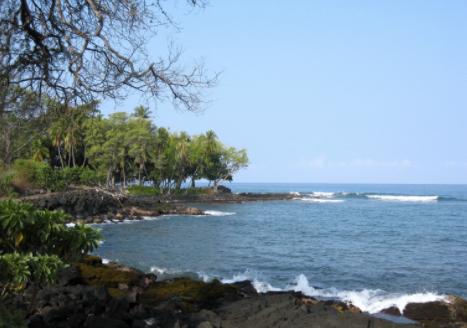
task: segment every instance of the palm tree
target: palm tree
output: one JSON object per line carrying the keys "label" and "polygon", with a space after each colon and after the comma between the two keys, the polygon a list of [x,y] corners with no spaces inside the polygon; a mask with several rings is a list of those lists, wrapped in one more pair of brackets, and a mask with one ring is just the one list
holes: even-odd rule
{"label": "palm tree", "polygon": [[64,163],[61,151],[62,146],[64,137],[64,128],[61,120],[54,122],[49,130],[49,134],[52,140],[52,145],[57,148],[57,151],[60,162],[62,168],[64,168]]}
{"label": "palm tree", "polygon": [[32,147],[33,151],[32,158],[34,161],[41,162],[48,158],[49,154],[49,150],[40,139],[35,139],[37,140],[33,141]]}
{"label": "palm tree", "polygon": [[145,107],[141,105],[142,106],[137,106],[134,110],[133,116],[138,118],[149,119],[151,112],[148,107]]}

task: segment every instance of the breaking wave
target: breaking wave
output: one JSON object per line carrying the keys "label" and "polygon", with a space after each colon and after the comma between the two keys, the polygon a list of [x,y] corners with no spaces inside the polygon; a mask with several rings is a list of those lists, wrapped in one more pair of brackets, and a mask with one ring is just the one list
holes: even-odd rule
{"label": "breaking wave", "polygon": [[[255,289],[260,293],[283,291],[290,291],[301,292],[305,295],[311,297],[328,300],[330,299],[337,300],[353,305],[370,314],[376,314],[389,307],[397,307],[402,313],[408,303],[423,303],[435,301],[447,301],[447,296],[431,292],[422,292],[409,294],[399,293],[389,293],[379,289],[375,290],[368,289],[356,290],[340,290],[336,288],[318,288],[311,285],[305,275],[301,274],[295,278],[294,282],[284,288],[278,288],[265,281],[258,279],[257,275],[248,270],[243,273],[236,274],[231,278],[220,279],[222,283],[233,283],[247,280],[251,281]],[[204,281],[211,281],[213,278],[203,273],[198,275]]]}
{"label": "breaking wave", "polygon": [[212,210],[208,210],[204,211],[205,214],[211,216],[229,216],[237,214],[234,212],[228,212]]}
{"label": "breaking wave", "polygon": [[390,293],[380,290],[363,289],[359,291],[353,290],[341,290],[334,288],[319,289],[310,285],[305,275],[301,274],[296,279],[294,285],[289,286],[289,290],[299,291],[308,296],[320,298],[335,299],[351,304],[359,308],[363,311],[372,314],[378,313],[385,309],[393,306],[398,308],[402,313],[408,303],[423,303],[442,300],[446,300],[446,296],[431,292],[423,292],[410,294],[396,293]]}
{"label": "breaking wave", "polygon": [[404,195],[367,195],[368,199],[373,199],[385,201],[391,201],[412,202],[434,202],[438,201],[439,197],[440,196],[426,196]]}
{"label": "breaking wave", "polygon": [[317,203],[340,203],[349,199],[361,199],[392,202],[408,202],[431,203],[441,201],[467,201],[467,200],[458,198],[435,195],[411,195],[389,194],[363,193],[353,192],[327,192],[315,191],[317,192],[305,193],[290,193],[296,196],[294,200],[299,200]]}

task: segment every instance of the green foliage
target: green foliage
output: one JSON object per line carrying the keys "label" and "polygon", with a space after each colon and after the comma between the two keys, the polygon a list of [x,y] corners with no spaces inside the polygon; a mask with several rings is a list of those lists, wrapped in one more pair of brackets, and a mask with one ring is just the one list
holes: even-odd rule
{"label": "green foliage", "polygon": [[159,188],[144,186],[137,185],[133,185],[128,187],[128,192],[130,195],[137,196],[156,196],[161,194],[161,190]]}
{"label": "green foliage", "polygon": [[81,185],[96,186],[105,182],[105,177],[99,172],[86,167],[77,167],[53,168],[47,164],[42,162],[37,162],[33,160],[17,160],[14,164],[13,169],[6,173],[0,174],[0,195],[12,195],[15,189],[22,191],[34,189],[42,189],[53,192],[66,190],[70,185]]}
{"label": "green foliage", "polygon": [[25,314],[21,311],[17,309],[6,308],[0,304],[0,328],[26,328],[27,326],[25,319]]}
{"label": "green foliage", "polygon": [[[225,146],[213,131],[198,135],[190,135],[185,132],[173,133],[164,128],[157,128],[149,118],[150,113],[146,107],[138,106],[132,115],[122,112],[114,113],[106,118],[100,115],[96,108],[96,104],[71,108],[54,104],[47,115],[54,117],[43,130],[49,132],[34,140],[26,153],[35,160],[17,159],[14,165],[15,174],[11,182],[13,189],[23,192],[35,189],[44,189],[48,191],[62,191],[72,185],[104,185],[109,188],[124,188],[136,184],[142,186],[149,183],[165,193],[177,192],[189,181],[194,188],[197,180],[206,179],[215,187],[222,181],[231,181],[235,172],[248,165],[248,159],[245,151]],[[4,181],[0,180],[0,190],[3,194],[11,192],[8,180]],[[153,193],[153,191],[132,188],[131,192],[137,194]]]}
{"label": "green foliage", "polygon": [[79,179],[79,184],[85,185],[88,186],[98,186],[104,184],[106,179],[104,174],[102,174],[102,172],[94,170],[87,168],[80,168]]}
{"label": "green foliage", "polygon": [[5,170],[0,173],[0,197],[5,196],[9,197],[10,196],[15,196],[16,194],[14,189],[12,183],[14,177],[14,173],[13,172],[8,170]]}
{"label": "green foliage", "polygon": [[14,253],[8,253],[0,256],[0,284],[3,294],[19,291],[24,288],[29,281],[33,281],[37,284],[46,284],[54,282],[57,272],[66,265],[57,255],[38,255]]}
{"label": "green foliage", "polygon": [[13,292],[22,288],[30,281],[40,284],[49,283],[53,281],[58,270],[68,262],[77,260],[98,247],[101,237],[99,231],[84,225],[75,225],[69,228],[64,224],[70,217],[62,211],[37,210],[30,204],[9,200],[0,202],[0,287],[3,293]]}

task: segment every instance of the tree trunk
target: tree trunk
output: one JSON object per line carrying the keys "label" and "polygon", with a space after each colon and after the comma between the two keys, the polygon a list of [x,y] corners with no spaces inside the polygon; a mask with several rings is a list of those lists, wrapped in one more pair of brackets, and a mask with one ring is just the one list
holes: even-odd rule
{"label": "tree trunk", "polygon": [[195,180],[196,182],[194,175],[191,180],[191,187],[192,189],[196,188],[195,184]]}
{"label": "tree trunk", "polygon": [[180,179],[178,180],[177,180],[175,188],[177,191],[181,189],[182,180]]}
{"label": "tree trunk", "polygon": [[60,144],[58,147],[57,145],[58,154],[60,162],[62,169],[64,168],[64,163],[61,153],[61,149]]}

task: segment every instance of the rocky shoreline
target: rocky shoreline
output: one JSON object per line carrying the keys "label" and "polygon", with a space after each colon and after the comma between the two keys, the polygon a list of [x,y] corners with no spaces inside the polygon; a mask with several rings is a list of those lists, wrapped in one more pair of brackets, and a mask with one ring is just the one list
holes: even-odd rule
{"label": "rocky shoreline", "polygon": [[[451,295],[446,302],[409,303],[402,314],[395,306],[385,309],[376,315],[370,315],[351,305],[339,301],[315,299],[296,292],[279,292],[257,293],[249,280],[226,285],[218,281],[204,282],[185,277],[159,281],[156,276],[114,263],[103,263],[99,257],[88,256],[84,260],[69,267],[60,274],[57,284],[39,290],[31,286],[22,293],[5,301],[6,306],[26,313],[29,327],[39,328],[48,327],[166,327],[175,328],[250,327],[254,328],[279,327],[369,327],[373,328],[406,327],[448,328],[467,327],[467,301]],[[192,203],[265,201],[294,199],[294,194],[235,194],[224,192],[211,195],[199,195],[136,197],[110,193],[104,190],[87,188],[59,193],[43,194],[25,197],[21,199],[40,208],[61,209],[71,214],[71,222],[95,223],[124,221],[169,214],[202,215],[202,210],[186,206]]]}
{"label": "rocky shoreline", "polygon": [[[279,292],[257,293],[250,281],[246,281],[229,284],[223,284],[216,280],[205,282],[182,277],[169,280],[159,281],[156,276],[114,263],[103,264],[101,258],[89,256],[83,260],[67,268],[60,273],[57,284],[37,290],[31,286],[21,294],[10,298],[4,302],[7,307],[25,311],[29,328],[64,327],[105,328],[109,327],[126,328],[152,327],[171,328],[211,328],[250,327],[254,328],[279,327],[371,327],[376,328],[411,327],[467,327],[467,301],[453,296],[449,298],[449,302],[409,303],[402,314],[413,322],[404,324],[378,318],[364,313],[354,306],[337,301],[315,299],[296,292]],[[388,309],[383,312],[401,316]]]}
{"label": "rocky shoreline", "polygon": [[71,222],[96,223],[112,222],[116,223],[128,220],[141,220],[145,217],[154,217],[162,215],[205,215],[204,211],[187,205],[194,203],[236,203],[258,201],[292,200],[297,196],[287,193],[244,193],[234,194],[224,187],[217,193],[193,195],[133,196],[110,192],[97,188],[88,188],[71,190],[63,192],[39,194],[23,197],[19,200],[31,203],[37,207],[52,210],[61,209],[71,215]]}
{"label": "rocky shoreline", "polygon": [[68,213],[71,217],[70,222],[77,222],[90,224],[95,223],[113,222],[115,223],[122,222],[126,220],[141,220],[145,217],[154,217],[162,215],[204,215],[203,211],[199,209],[169,202],[158,200],[147,201],[147,200],[138,201],[138,197],[128,197],[122,194],[113,193],[97,188],[87,188],[55,193],[39,194],[20,198],[21,201],[28,202],[39,208],[54,210],[60,209]]}

